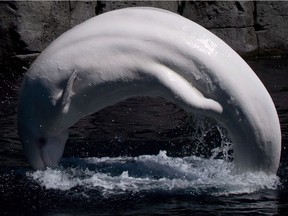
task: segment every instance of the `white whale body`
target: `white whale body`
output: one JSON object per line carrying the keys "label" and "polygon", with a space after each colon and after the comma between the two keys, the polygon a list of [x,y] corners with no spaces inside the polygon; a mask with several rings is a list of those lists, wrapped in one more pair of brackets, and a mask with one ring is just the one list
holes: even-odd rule
{"label": "white whale body", "polygon": [[188,112],[203,114],[215,118],[220,125],[228,129],[229,135],[233,142],[234,160],[239,172],[252,171],[262,171],[269,174],[275,174],[279,165],[281,146],[281,135],[279,121],[272,99],[261,82],[248,65],[226,44],[212,33],[195,23],[176,14],[164,10],[149,8],[128,8],[102,14],[77,26],[63,34],[44,50],[31,66],[24,79],[19,99],[18,120],[19,135],[23,144],[25,154],[30,164],[36,169],[43,169],[47,167],[54,167],[60,162],[68,135],[68,129],[81,118],[98,111],[108,106],[133,96],[161,96],[177,104]]}

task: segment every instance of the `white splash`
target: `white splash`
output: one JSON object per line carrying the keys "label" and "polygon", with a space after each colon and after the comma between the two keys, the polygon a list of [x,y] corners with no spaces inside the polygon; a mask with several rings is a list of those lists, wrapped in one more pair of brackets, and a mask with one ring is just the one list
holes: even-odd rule
{"label": "white splash", "polygon": [[102,195],[121,194],[128,192],[132,193],[143,192],[153,192],[158,191],[172,193],[176,193],[180,192],[192,194],[207,193],[214,195],[222,195],[250,193],[263,189],[276,189],[280,184],[278,176],[269,176],[263,173],[255,173],[235,174],[233,170],[234,168],[233,164],[222,160],[206,159],[194,156],[181,158],[171,157],[167,156],[166,151],[160,151],[158,155],[145,155],[137,157],[95,158],[77,159],[78,166],[70,167],[66,168],[62,167],[55,169],[49,169],[42,171],[28,172],[27,176],[35,181],[43,187],[47,189],[65,190],[70,190],[76,187],[81,187],[87,190],[98,190]]}

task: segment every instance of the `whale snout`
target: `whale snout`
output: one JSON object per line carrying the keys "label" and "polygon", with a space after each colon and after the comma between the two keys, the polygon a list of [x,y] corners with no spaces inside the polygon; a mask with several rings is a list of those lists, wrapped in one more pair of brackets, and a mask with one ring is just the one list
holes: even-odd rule
{"label": "whale snout", "polygon": [[50,168],[54,168],[58,165],[63,154],[66,141],[68,138],[68,133],[60,133],[62,134],[52,135],[44,135],[40,134],[35,136],[29,136],[27,133],[25,136],[25,141],[22,141],[26,157],[29,163],[34,169],[39,170],[43,170],[49,167]]}

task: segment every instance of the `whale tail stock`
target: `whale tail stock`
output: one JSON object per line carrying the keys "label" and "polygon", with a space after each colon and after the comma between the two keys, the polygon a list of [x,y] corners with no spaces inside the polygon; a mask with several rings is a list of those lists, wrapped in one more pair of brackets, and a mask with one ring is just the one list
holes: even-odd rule
{"label": "whale tail stock", "polygon": [[[156,75],[162,85],[166,87],[162,92],[162,96],[178,105],[189,113],[198,114],[214,118],[220,126],[226,128],[228,132],[228,137],[232,140],[234,153],[234,161],[237,172],[258,171],[263,171],[269,174],[276,174],[279,164],[281,149],[281,134],[279,122],[275,108],[270,96],[264,88],[263,97],[265,99],[267,116],[263,116],[256,111],[264,109],[258,106],[263,103],[259,101],[259,105],[257,104],[232,104],[230,96],[219,90],[211,99],[209,94],[206,96],[190,82],[178,73],[163,65],[153,65],[153,74]],[[242,60],[243,65],[253,72],[246,63]],[[254,111],[247,112],[248,107],[253,107]],[[225,102],[221,101],[226,97],[230,98]],[[269,132],[274,130],[274,134]],[[266,130],[271,127],[270,131]],[[271,120],[268,117],[270,114]],[[247,94],[244,98],[248,96]]]}

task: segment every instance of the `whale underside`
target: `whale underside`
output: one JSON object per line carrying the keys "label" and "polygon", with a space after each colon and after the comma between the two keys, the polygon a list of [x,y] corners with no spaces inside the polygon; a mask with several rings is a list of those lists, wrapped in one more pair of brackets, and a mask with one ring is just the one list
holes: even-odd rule
{"label": "whale underside", "polygon": [[161,96],[175,103],[188,112],[209,116],[215,118],[219,124],[227,129],[233,142],[234,162],[239,172],[252,171],[263,171],[269,174],[275,174],[279,165],[281,146],[281,135],[279,121],[274,104],[269,94],[259,79],[242,58],[220,39],[210,32],[197,24],[176,14],[163,10],[152,8],[127,8],[103,14],[93,18],[77,26],[63,34],[44,50],[31,66],[24,79],[19,100],[18,121],[19,132],[26,156],[31,165],[37,169],[56,166],[62,155],[67,137],[67,129],[83,117],[91,114],[125,99],[136,96]]}

